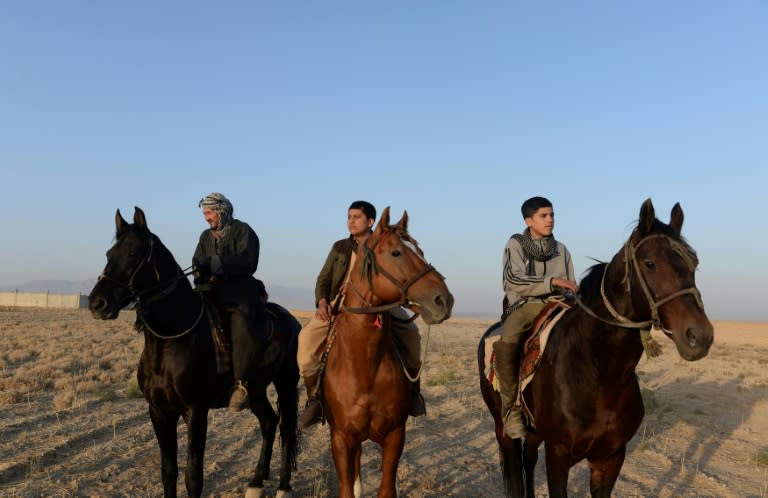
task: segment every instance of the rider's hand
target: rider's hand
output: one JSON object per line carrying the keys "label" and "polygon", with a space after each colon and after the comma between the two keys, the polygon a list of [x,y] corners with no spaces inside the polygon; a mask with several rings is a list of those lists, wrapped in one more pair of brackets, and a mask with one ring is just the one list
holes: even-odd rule
{"label": "rider's hand", "polygon": [[211,256],[203,256],[195,262],[195,269],[203,273],[210,273],[211,261]]}
{"label": "rider's hand", "polygon": [[575,294],[579,292],[579,287],[577,283],[573,281],[568,280],[559,278],[551,278],[551,284],[552,288],[559,287],[569,290]]}
{"label": "rider's hand", "polygon": [[320,320],[325,322],[329,321],[330,317],[330,308],[328,303],[326,299],[323,298],[319,300],[317,309],[315,315],[316,318]]}

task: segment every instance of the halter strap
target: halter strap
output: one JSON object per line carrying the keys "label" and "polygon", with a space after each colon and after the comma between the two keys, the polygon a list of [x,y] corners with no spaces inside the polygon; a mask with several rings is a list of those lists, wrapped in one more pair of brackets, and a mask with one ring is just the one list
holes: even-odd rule
{"label": "halter strap", "polygon": [[600,317],[592,310],[577,296],[577,303],[589,315],[605,323],[626,328],[648,329],[652,326],[663,330],[658,310],[665,304],[679,297],[689,294],[693,295],[698,306],[703,310],[703,305],[698,288],[692,287],[682,289],[658,300],[654,299],[639,265],[637,258],[637,252],[640,246],[652,238],[666,238],[674,249],[685,261],[691,271],[695,270],[695,263],[685,249],[683,245],[664,234],[653,234],[643,238],[633,247],[629,241],[624,245],[625,269],[624,279],[627,289],[627,295],[631,295],[630,274],[633,270],[636,274],[641,288],[647,300],[651,313],[651,320],[636,322],[620,314],[610,302],[604,288],[605,278],[607,271],[607,264],[601,278],[600,287],[601,297],[606,308],[616,321]]}
{"label": "halter strap", "polygon": [[374,306],[368,303],[360,291],[352,284],[351,280],[346,283],[354,291],[364,304],[362,307],[356,307],[342,306],[343,310],[351,313],[362,314],[371,314],[386,311],[402,306],[408,306],[410,302],[407,297],[407,291],[414,283],[429,273],[434,272],[444,281],[444,278],[431,264],[427,263],[426,267],[420,272],[402,284],[392,275],[387,271],[376,264],[375,257],[373,250],[379,242],[383,236],[377,238],[372,247],[368,247],[368,239],[364,243],[364,248],[366,252],[366,258],[370,258],[369,265],[370,271],[376,273],[380,273],[386,278],[399,290],[401,297],[397,302]]}

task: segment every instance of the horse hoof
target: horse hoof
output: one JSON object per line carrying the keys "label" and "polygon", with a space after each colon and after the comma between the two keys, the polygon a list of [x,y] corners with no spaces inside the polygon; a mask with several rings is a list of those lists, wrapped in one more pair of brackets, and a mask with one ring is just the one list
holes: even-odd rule
{"label": "horse hoof", "polygon": [[[251,487],[249,486],[246,491],[245,498],[262,498],[266,496],[263,487]],[[278,492],[278,498],[280,495]]]}
{"label": "horse hoof", "polygon": [[275,496],[275,498],[293,498],[293,494],[291,490],[278,490]]}

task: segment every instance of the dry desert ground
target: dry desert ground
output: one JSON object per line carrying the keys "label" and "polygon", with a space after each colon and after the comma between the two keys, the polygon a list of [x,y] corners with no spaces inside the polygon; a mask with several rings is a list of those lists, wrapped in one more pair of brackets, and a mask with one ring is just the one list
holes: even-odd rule
{"label": "dry desert ground", "polygon": [[[161,496],[159,454],[143,398],[137,396],[135,371],[144,338],[133,330],[134,312],[124,312],[116,321],[96,321],[87,310],[0,309],[0,497],[73,496],[126,497]],[[715,342],[707,358],[691,363],[682,361],[666,336],[654,334],[665,347],[661,358],[640,361],[638,369],[647,414],[630,447],[614,496],[625,497],[768,497],[768,323],[715,322]],[[493,321],[455,318],[431,329],[423,385],[429,415],[408,421],[406,446],[399,470],[401,497],[489,497],[502,495],[496,444],[492,431],[492,420],[479,394],[475,355],[478,338]],[[242,496],[258,452],[257,420],[251,414],[211,410],[205,466],[205,495],[221,497]],[[336,495],[336,478],[330,454],[328,426],[318,426],[304,434],[293,485],[297,497],[324,497]],[[366,443],[363,456],[365,496],[375,496],[379,453],[376,444]],[[571,470],[570,495],[588,496],[588,476],[584,462]],[[537,496],[547,496],[543,456],[537,469]],[[186,437],[180,435],[180,464],[183,472]],[[277,473],[278,451],[272,463],[273,478]],[[301,321],[307,321],[309,313],[295,312]],[[179,476],[180,495],[184,496],[183,477]],[[273,493],[277,483],[270,480],[268,490]]]}

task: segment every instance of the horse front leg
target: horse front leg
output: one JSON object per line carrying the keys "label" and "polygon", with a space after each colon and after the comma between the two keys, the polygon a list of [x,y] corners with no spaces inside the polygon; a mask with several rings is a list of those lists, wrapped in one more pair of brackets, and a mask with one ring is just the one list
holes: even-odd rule
{"label": "horse front leg", "polygon": [[161,478],[163,486],[165,498],[176,498],[177,494],[178,464],[177,459],[177,425],[179,417],[179,413],[164,412],[157,408],[150,405],[149,414],[160,449],[161,467]]}
{"label": "horse front leg", "polygon": [[567,447],[566,448],[545,443],[545,458],[547,479],[550,498],[567,498],[567,488],[569,471],[572,464]]}
{"label": "horse front leg", "polygon": [[606,498],[610,497],[623,464],[625,458],[626,446],[622,445],[612,456],[601,458],[588,458],[588,463],[590,470],[590,490],[592,498]]}
{"label": "horse front leg", "polygon": [[253,477],[249,483],[246,498],[255,498],[263,496],[264,481],[269,478],[271,461],[278,422],[278,417],[271,405],[267,397],[265,389],[259,392],[251,389],[249,393],[251,411],[255,414],[259,421],[262,437],[262,443],[259,458],[254,473]]}
{"label": "horse front leg", "polygon": [[397,472],[398,466],[403,450],[405,442],[405,425],[401,425],[389,433],[384,439],[382,443],[382,465],[381,463],[382,479],[377,493],[378,498],[397,498],[398,494],[397,485]]}
{"label": "horse front leg", "polygon": [[190,497],[198,497],[202,495],[204,477],[203,472],[204,457],[207,434],[207,417],[208,409],[197,407],[191,409],[188,415],[184,417],[187,427],[188,443],[187,466],[185,474],[185,486]]}
{"label": "horse front leg", "polygon": [[361,442],[349,440],[345,436],[344,432],[332,427],[331,434],[332,453],[337,472],[339,484],[339,498],[355,498],[355,490],[354,492],[356,473],[356,468],[355,457],[361,453]]}

